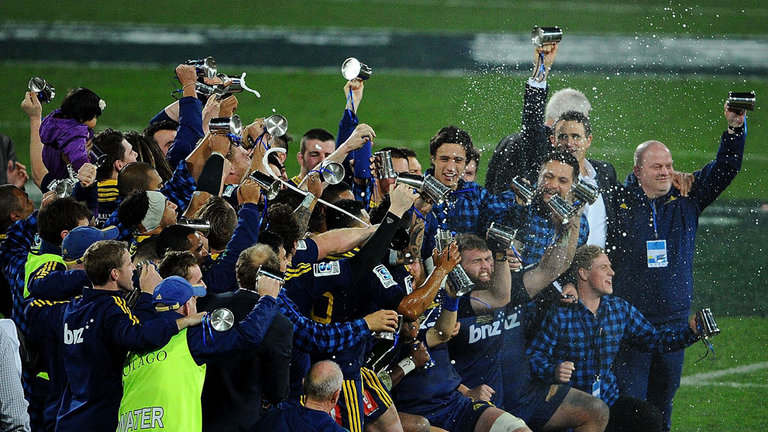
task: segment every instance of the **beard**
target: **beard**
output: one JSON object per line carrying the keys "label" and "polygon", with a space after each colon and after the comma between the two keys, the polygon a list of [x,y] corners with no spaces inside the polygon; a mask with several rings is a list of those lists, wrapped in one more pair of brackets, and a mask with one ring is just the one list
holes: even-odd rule
{"label": "beard", "polygon": [[472,279],[472,281],[475,285],[475,290],[489,290],[494,287],[492,281],[485,282],[474,279]]}

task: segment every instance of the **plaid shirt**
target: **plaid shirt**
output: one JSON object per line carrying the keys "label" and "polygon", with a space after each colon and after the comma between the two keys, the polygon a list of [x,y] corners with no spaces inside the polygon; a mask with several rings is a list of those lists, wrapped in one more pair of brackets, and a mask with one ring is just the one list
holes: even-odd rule
{"label": "plaid shirt", "polygon": [[442,203],[434,205],[431,212],[426,217],[426,223],[424,240],[422,250],[422,255],[425,259],[430,257],[435,246],[435,236],[438,227],[458,233],[472,233],[484,238],[491,222],[500,221],[514,203],[514,195],[509,191],[495,196],[475,182],[466,182],[460,179],[456,190],[450,193],[447,199]]}
{"label": "plaid shirt", "polygon": [[[196,180],[192,177],[187,168],[185,159],[178,163],[178,165],[171,179],[163,185],[160,191],[168,200],[177,205],[179,214],[183,213],[192,197],[196,189]],[[116,226],[119,231],[118,239],[124,241],[131,240],[133,234],[133,230],[124,226],[118,219],[118,211],[116,208],[113,213],[108,218],[104,226]],[[123,198],[119,196],[117,206],[121,203]]]}
{"label": "plaid shirt", "polygon": [[591,394],[594,381],[599,378],[601,399],[611,406],[620,396],[612,366],[623,338],[641,349],[656,352],[666,352],[684,348],[694,343],[698,338],[686,323],[657,329],[634,307],[621,298],[609,295],[602,297],[596,317],[581,303],[551,309],[547,314],[538,333],[528,349],[533,375],[548,382],[552,382],[556,368],[562,361],[573,361],[575,368],[568,385]]}
{"label": "plaid shirt", "polygon": [[8,228],[6,238],[0,246],[0,265],[10,288],[12,299],[12,319],[20,326],[23,332],[27,329],[23,319],[24,303],[24,288],[25,266],[29,253],[34,244],[37,231],[37,210],[27,218],[16,222]]}
{"label": "plaid shirt", "polygon": [[[535,205],[522,206],[515,202],[514,191],[504,192],[514,204],[509,206],[509,210],[501,221],[502,224],[509,226],[518,230],[516,238],[522,242],[524,246],[519,252],[523,259],[523,265],[538,263],[546,250],[555,240],[556,232],[556,225],[549,216],[542,216],[537,210]],[[589,234],[589,228],[587,217],[582,213],[580,222],[578,246],[585,244]]]}
{"label": "plaid shirt", "polygon": [[293,343],[296,348],[307,353],[333,353],[356,344],[370,335],[370,331],[364,319],[359,319],[342,323],[320,324],[304,316],[299,312],[298,307],[291,299],[286,296],[283,289],[278,296],[278,305],[281,313],[287,317],[294,325]]}

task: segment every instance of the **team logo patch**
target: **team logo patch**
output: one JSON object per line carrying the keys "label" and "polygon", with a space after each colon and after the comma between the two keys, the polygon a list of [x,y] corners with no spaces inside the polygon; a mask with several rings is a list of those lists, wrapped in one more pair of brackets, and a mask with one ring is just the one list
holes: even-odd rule
{"label": "team logo patch", "polygon": [[388,288],[398,284],[394,279],[389,271],[385,266],[380,264],[373,269],[374,274],[377,276],[384,288]]}
{"label": "team logo patch", "polygon": [[340,275],[340,265],[338,261],[331,261],[333,262],[328,262],[314,263],[313,268],[314,276],[318,277],[327,276]]}
{"label": "team logo patch", "polygon": [[305,240],[300,240],[297,242],[296,249],[297,250],[305,250],[307,249],[307,245]]}

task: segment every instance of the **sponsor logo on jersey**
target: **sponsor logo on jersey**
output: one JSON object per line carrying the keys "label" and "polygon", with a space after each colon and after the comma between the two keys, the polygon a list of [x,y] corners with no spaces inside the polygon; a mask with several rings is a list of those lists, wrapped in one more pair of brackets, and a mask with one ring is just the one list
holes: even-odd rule
{"label": "sponsor logo on jersey", "polygon": [[397,285],[397,283],[389,271],[384,265],[380,264],[373,269],[374,273],[380,281],[384,288],[388,288]]}
{"label": "sponsor logo on jersey", "polygon": [[318,277],[338,275],[341,273],[340,269],[340,265],[338,261],[333,261],[329,262],[314,263],[313,268],[314,276]]}
{"label": "sponsor logo on jersey", "polygon": [[297,242],[296,249],[297,250],[305,250],[307,249],[307,245],[305,240],[300,240]]}

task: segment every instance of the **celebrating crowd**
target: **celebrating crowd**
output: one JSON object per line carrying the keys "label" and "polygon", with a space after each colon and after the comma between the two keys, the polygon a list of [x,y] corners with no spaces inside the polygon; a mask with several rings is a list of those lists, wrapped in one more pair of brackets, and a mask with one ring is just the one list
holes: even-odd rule
{"label": "celebrating crowd", "polygon": [[[559,45],[552,43],[535,47],[533,76],[526,82],[521,130],[502,139],[487,165],[486,188],[474,180],[484,168],[468,131],[444,126],[429,141],[429,166],[423,173],[418,154],[408,148],[376,148],[374,129],[357,118],[370,70],[343,86],[347,101],[336,135],[320,127],[303,133],[295,153],[301,170],[293,176],[284,169],[292,137],[271,118],[259,118],[241,128],[236,112],[244,83],[210,71],[210,61],[187,62],[176,67],[180,98],[151,118],[145,131],[94,130],[107,103],[89,88],[71,90],[58,108],[44,116],[41,92],[27,92],[21,105],[30,122],[30,172],[5,150],[0,161],[8,164],[0,194],[1,314],[12,319],[0,321],[0,430],[65,431],[451,431],[670,431],[673,398],[680,382],[684,349],[706,335],[700,316],[689,317],[693,292],[693,258],[699,214],[728,186],[740,169],[746,138],[746,111],[724,106],[725,129],[713,160],[692,174],[675,172],[670,148],[655,139],[636,145],[633,170],[622,182],[611,163],[590,158],[590,101],[576,89],[561,89],[550,97],[547,82]],[[38,210],[24,189],[28,176],[45,194]]]}

